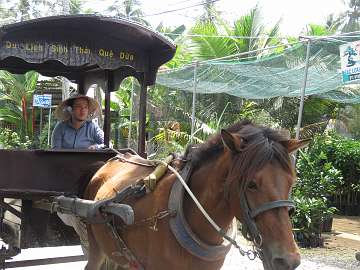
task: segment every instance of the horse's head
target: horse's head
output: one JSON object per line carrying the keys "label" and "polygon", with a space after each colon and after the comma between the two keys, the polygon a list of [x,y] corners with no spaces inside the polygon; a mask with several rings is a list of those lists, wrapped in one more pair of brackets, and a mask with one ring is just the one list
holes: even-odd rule
{"label": "horse's head", "polygon": [[265,269],[278,270],[293,270],[300,264],[300,255],[292,233],[292,227],[289,216],[289,209],[292,208],[292,203],[288,198],[295,180],[295,174],[290,159],[290,153],[306,145],[309,141],[290,140],[273,130],[268,128],[256,126],[249,123],[238,127],[234,126],[221,132],[221,137],[225,146],[225,150],[231,158],[230,170],[226,182],[225,190],[234,215],[242,222],[244,236],[255,243],[259,250]]}

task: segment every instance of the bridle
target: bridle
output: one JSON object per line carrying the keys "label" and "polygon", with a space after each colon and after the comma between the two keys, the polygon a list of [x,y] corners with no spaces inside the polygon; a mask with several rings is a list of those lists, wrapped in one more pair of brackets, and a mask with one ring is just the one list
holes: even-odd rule
{"label": "bridle", "polygon": [[[249,180],[245,180],[243,181],[239,181],[238,187],[239,193],[240,208],[242,213],[241,232],[244,238],[249,241],[253,243],[254,246],[253,251],[249,251],[255,259],[257,255],[261,259],[263,259],[263,254],[262,249],[263,239],[261,234],[256,225],[255,221],[256,217],[265,212],[274,209],[278,208],[287,207],[289,211],[295,211],[295,203],[291,200],[277,200],[264,203],[254,209],[250,208],[246,192],[249,182]],[[229,200],[229,195],[230,186],[231,182],[229,177],[225,182],[224,191],[225,200]]]}
{"label": "bridle", "polygon": [[250,209],[246,193],[247,181],[243,181],[244,183],[239,184],[240,194],[240,206],[242,210],[242,218],[243,216],[242,225],[242,229],[241,231],[243,236],[249,241],[253,242],[253,243],[260,258],[262,257],[261,251],[262,243],[262,238],[261,234],[258,229],[255,222],[255,218],[262,213],[272,209],[274,209],[283,207],[287,207],[290,211],[290,209],[295,209],[295,205],[293,201],[289,200],[277,200],[268,202],[261,205],[254,209]]}
{"label": "bridle", "polygon": [[[254,260],[257,256],[263,261],[262,243],[263,245],[262,237],[255,223],[255,218],[262,213],[269,210],[282,207],[287,207],[290,209],[296,208],[292,200],[278,200],[265,203],[261,205],[253,210],[250,209],[245,191],[249,181],[239,181],[239,186],[240,206],[242,210],[243,219],[242,222],[242,233],[245,238],[253,243],[253,250],[246,251],[241,248],[236,241],[236,240],[230,237],[212,220],[201,206],[190,190],[186,183],[192,173],[193,169],[191,158],[188,158],[185,166],[182,171],[183,178],[175,169],[161,161],[156,161],[167,166],[169,170],[173,172],[180,181],[183,186],[193,199],[195,203],[208,221],[219,234],[230,243],[239,250],[240,254],[244,256],[246,255],[249,259]],[[229,186],[232,181],[228,181],[229,178],[225,181],[224,192],[225,199],[228,200],[229,192]]]}

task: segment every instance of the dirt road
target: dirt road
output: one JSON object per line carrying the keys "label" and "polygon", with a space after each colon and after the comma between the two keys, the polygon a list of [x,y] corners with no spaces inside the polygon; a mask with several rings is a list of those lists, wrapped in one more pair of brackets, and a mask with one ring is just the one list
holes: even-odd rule
{"label": "dirt road", "polygon": [[[355,253],[360,250],[360,217],[335,217],[333,227],[333,232],[325,235],[325,248],[307,249],[301,249],[302,257],[302,263],[296,270],[360,270],[360,261],[355,260]],[[62,247],[40,248],[23,250],[21,254],[16,256],[15,260],[25,260],[60,256],[79,255],[83,253],[79,245],[78,246]],[[258,259],[251,261],[247,258],[241,256],[237,250],[232,249],[228,255],[221,270],[262,270],[262,264]],[[18,270],[72,270],[79,270],[84,268],[86,262],[77,262],[73,263],[27,267],[15,268]]]}

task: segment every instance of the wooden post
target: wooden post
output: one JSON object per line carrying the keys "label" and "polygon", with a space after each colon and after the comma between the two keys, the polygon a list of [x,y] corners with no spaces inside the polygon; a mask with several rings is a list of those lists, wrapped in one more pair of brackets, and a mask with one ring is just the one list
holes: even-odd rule
{"label": "wooden post", "polygon": [[109,147],[110,137],[111,124],[110,113],[110,96],[112,91],[114,91],[114,75],[112,71],[108,70],[106,70],[107,86],[105,92],[105,112],[104,131],[104,144],[108,147]]}
{"label": "wooden post", "polygon": [[78,81],[78,92],[79,94],[83,94],[84,96],[85,92],[85,85],[84,78],[80,78]]}
{"label": "wooden post", "polygon": [[147,84],[146,86],[147,76],[145,72],[144,75],[143,79],[141,83],[140,101],[139,108],[139,127],[138,148],[138,154],[146,159],[147,155],[145,145],[146,135],[145,131],[146,123],[146,114],[147,94]]}

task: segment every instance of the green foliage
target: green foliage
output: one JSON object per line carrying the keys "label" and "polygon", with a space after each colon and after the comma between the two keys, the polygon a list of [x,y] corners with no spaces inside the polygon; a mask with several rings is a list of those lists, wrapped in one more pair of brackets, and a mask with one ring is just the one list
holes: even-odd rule
{"label": "green foliage", "polygon": [[160,159],[160,160],[165,158],[171,153],[182,153],[185,151],[185,147],[177,142],[173,140],[171,140],[165,143],[160,141],[157,145],[158,145],[157,151],[151,156],[148,158],[155,159]]}
{"label": "green foliage", "polygon": [[309,24],[307,27],[307,35],[312,36],[324,36],[333,34],[335,29],[330,26],[332,25],[323,25],[313,24]]}
{"label": "green foliage", "polygon": [[0,131],[0,148],[3,149],[29,149],[31,145],[31,142],[27,136],[23,139],[21,139],[19,135],[15,132],[9,129],[5,128],[6,129],[1,128]]}
{"label": "green foliage", "polygon": [[[321,236],[322,224],[325,219],[332,216],[337,209],[333,207],[329,207],[330,204],[328,199],[340,192],[344,183],[343,178],[343,173],[336,165],[335,159],[331,161],[327,145],[332,136],[324,135],[316,135],[311,145],[303,151],[300,150],[298,154],[297,167],[298,179],[292,193],[296,204],[295,214],[292,218],[294,226],[297,230],[296,236],[298,241],[304,246],[322,246]],[[315,244],[311,241],[317,241]]]}
{"label": "green foliage", "polygon": [[[328,207],[326,199],[321,197],[319,198],[310,198],[305,196],[295,197],[294,200],[296,204],[296,209],[292,217],[293,225],[297,233],[296,235],[297,241],[299,241],[302,246],[308,247],[313,246],[313,247],[321,245],[321,240],[320,240],[322,229],[322,225],[325,219],[331,216],[336,212],[336,208],[332,207]],[[319,241],[315,244],[312,244],[311,241]]]}
{"label": "green foliage", "polygon": [[[287,98],[279,97],[266,100],[259,106],[268,112],[275,122],[278,122],[282,128],[293,130],[297,123],[300,101],[298,98]],[[306,126],[312,124],[335,118],[337,117],[339,110],[343,105],[337,103],[332,101],[318,98],[314,96],[310,96],[305,98],[304,104],[304,108],[302,120],[302,126]]]}
{"label": "green foliage", "polygon": [[70,8],[69,13],[73,15],[78,14],[79,14],[83,13],[83,9],[82,7],[84,3],[82,0],[70,0],[69,3]]}
{"label": "green foliage", "polygon": [[116,0],[108,7],[107,11],[112,15],[116,17],[125,18],[132,20],[145,25],[149,25],[149,23],[142,17],[144,16],[143,12],[141,8],[141,2],[138,0]]}
{"label": "green foliage", "polygon": [[341,171],[335,168],[332,163],[327,160],[326,153],[321,148],[318,142],[320,137],[316,138],[313,147],[306,150],[303,153],[300,149],[297,163],[298,179],[293,191],[294,196],[298,197],[303,196],[308,197],[319,198],[333,195],[338,192],[343,182]]}
{"label": "green foliage", "polygon": [[32,114],[29,108],[29,104],[31,104],[32,96],[35,90],[39,75],[38,73],[31,71],[23,75],[12,74],[6,71],[0,71],[0,102],[1,106],[0,115],[0,121],[7,123],[14,124],[18,133],[22,137],[27,136],[32,137]]}
{"label": "green foliage", "polygon": [[[46,122],[43,127],[40,133],[37,144],[37,148],[44,149],[50,149],[51,147],[51,145],[49,145],[48,144],[48,122]],[[50,138],[50,144],[51,144],[51,133],[53,130],[57,122],[54,118],[52,122],[51,121]]]}
{"label": "green foliage", "polygon": [[338,193],[342,194],[351,193],[352,191],[356,191],[360,189],[360,141],[343,137],[335,134],[330,134],[324,138],[320,141],[319,147],[321,147],[325,153],[329,162],[332,162],[336,168],[340,170],[343,176],[344,180],[341,188]]}
{"label": "green foliage", "polygon": [[[278,22],[268,30],[266,29],[261,19],[260,8],[257,5],[246,14],[235,21],[232,25],[223,20],[219,17],[216,17],[216,20],[199,20],[191,30],[191,32],[194,36],[191,37],[190,47],[191,53],[195,59],[206,60],[238,54],[268,47],[274,45],[280,44],[280,40],[277,38],[279,31],[279,27],[280,21]],[[249,55],[244,54],[239,58],[255,57],[270,53],[260,51]],[[242,36],[253,37],[251,38],[237,38],[234,36]]]}
{"label": "green foliage", "polygon": [[331,163],[336,170],[340,171],[344,181],[338,182],[337,187],[336,194],[342,194],[359,189],[360,185],[360,141],[343,137],[334,133],[330,133],[323,136],[317,136],[308,152],[311,156],[312,160],[319,159],[324,159],[322,164]]}
{"label": "green foliage", "polygon": [[334,133],[316,135],[310,147],[303,151],[299,151],[297,164],[298,180],[293,190],[294,199],[298,205],[293,218],[294,226],[301,232],[297,236],[298,238],[300,234],[301,241],[309,242],[313,237],[320,237],[321,231],[321,223],[335,212],[335,208],[328,205],[332,204],[338,206],[338,203],[333,199],[340,197],[339,202],[346,201],[355,203],[357,195],[360,190],[360,141],[355,140],[342,137]]}
{"label": "green foliage", "polygon": [[360,104],[355,104],[351,106],[350,105],[349,112],[350,116],[347,117],[347,125],[351,134],[352,134],[353,138],[360,140]]}

